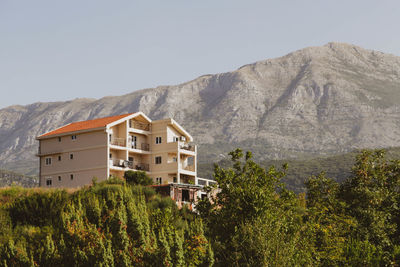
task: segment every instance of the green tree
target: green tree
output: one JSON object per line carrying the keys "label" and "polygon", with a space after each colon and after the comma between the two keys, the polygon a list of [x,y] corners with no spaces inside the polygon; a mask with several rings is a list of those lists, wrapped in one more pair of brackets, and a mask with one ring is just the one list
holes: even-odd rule
{"label": "green tree", "polygon": [[312,177],[306,182],[307,192],[307,205],[308,221],[312,228],[314,239],[315,253],[315,257],[322,266],[330,266],[345,265],[346,261],[345,251],[347,247],[348,238],[353,228],[356,227],[356,222],[352,217],[347,215],[345,210],[346,204],[338,198],[340,184],[331,179],[326,178],[324,172],[316,177]]}
{"label": "green tree", "polygon": [[[292,192],[286,190],[280,181],[285,174],[286,165],[281,172],[272,167],[267,170],[261,167],[251,159],[251,153],[247,152],[245,158],[240,148],[228,154],[232,157],[233,168],[224,169],[215,164],[214,175],[218,185],[217,193],[209,199],[201,200],[197,207],[207,226],[207,236],[211,240],[215,255],[216,265],[221,266],[251,266],[308,265],[312,264],[312,257],[308,233],[307,227],[302,220],[305,210],[301,205],[300,199]],[[212,187],[207,190],[212,192]]]}
{"label": "green tree", "polygon": [[399,202],[400,170],[400,165],[399,161],[388,161],[385,156],[385,151],[381,150],[365,150],[356,157],[356,163],[353,168],[352,175],[341,186],[340,197],[347,205],[347,213],[357,220],[358,226],[354,229],[352,237],[360,242],[356,244],[363,244],[362,241],[368,242],[374,246],[375,254],[379,254],[383,253],[382,259],[382,264],[392,264],[395,245],[399,243],[397,234],[399,230],[398,220]]}

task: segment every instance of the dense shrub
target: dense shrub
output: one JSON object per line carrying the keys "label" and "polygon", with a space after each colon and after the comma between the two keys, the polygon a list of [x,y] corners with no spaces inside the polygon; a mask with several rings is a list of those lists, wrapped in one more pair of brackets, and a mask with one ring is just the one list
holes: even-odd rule
{"label": "dense shrub", "polygon": [[125,178],[127,183],[133,185],[141,185],[145,186],[153,184],[153,180],[143,171],[133,171],[129,170],[124,173],[124,178]]}
{"label": "dense shrub", "polygon": [[59,224],[61,213],[65,206],[67,202],[67,193],[64,191],[58,191],[44,192],[37,192],[27,196],[17,199],[12,203],[8,209],[9,213],[14,225],[19,224],[28,224],[36,226],[40,226],[51,225]]}
{"label": "dense shrub", "polygon": [[[0,224],[0,266],[162,266],[166,265],[177,266],[183,266],[188,260],[184,257],[194,257],[187,250],[197,249],[196,263],[191,266],[208,266],[212,259],[212,255],[207,249],[209,245],[208,241],[200,231],[195,233],[190,230],[191,222],[182,219],[176,206],[172,200],[155,195],[153,189],[146,189],[138,186],[132,187],[124,184],[103,182],[92,186],[83,188],[72,193],[59,190],[45,190],[33,193],[0,206],[0,218],[5,218]],[[192,240],[200,237],[202,241],[198,248],[182,246],[186,240]],[[151,199],[147,204],[145,191]]]}

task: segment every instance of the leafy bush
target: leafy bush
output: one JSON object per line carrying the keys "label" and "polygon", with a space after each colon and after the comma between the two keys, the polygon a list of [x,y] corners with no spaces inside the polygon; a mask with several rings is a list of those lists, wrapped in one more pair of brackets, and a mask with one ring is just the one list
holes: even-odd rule
{"label": "leafy bush", "polygon": [[133,185],[141,185],[145,186],[154,184],[153,183],[153,180],[143,171],[133,171],[129,170],[124,173],[124,178],[125,178],[127,183]]}

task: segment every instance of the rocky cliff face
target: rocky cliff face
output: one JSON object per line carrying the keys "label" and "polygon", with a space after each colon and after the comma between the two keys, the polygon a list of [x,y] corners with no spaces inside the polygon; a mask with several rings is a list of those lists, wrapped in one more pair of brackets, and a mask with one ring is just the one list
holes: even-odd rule
{"label": "rocky cliff face", "polygon": [[215,160],[218,156],[236,146],[241,146],[255,151],[259,158],[276,158],[339,153],[359,148],[367,148],[400,146],[400,57],[364,49],[353,45],[337,43],[330,43],[324,46],[306,48],[279,58],[266,60],[246,65],[235,71],[221,74],[202,76],[192,81],[174,86],[165,86],[137,91],[124,96],[106,97],[98,100],[88,99],[79,99],[65,102],[43,103],[36,103],[26,106],[12,106],[0,110],[0,163],[13,169],[29,162],[34,162],[34,154],[37,148],[36,136],[70,122],[142,110],[153,119],[172,117],[185,127],[200,145],[200,161]]}

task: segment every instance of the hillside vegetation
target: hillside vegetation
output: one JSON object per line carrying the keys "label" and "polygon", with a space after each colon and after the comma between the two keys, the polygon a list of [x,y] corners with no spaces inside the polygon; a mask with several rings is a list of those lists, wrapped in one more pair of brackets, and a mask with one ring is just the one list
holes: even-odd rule
{"label": "hillside vegetation", "polygon": [[125,185],[123,181],[113,179],[107,182],[78,190],[24,189],[16,187],[0,189],[0,266],[210,266],[214,262],[210,245],[203,233],[202,221],[186,209],[178,210],[174,202],[169,198],[163,198],[155,194],[152,188]]}
{"label": "hillside vegetation", "polygon": [[281,183],[288,166],[264,168],[253,161],[251,153],[238,149],[231,152],[231,167],[226,168],[216,165],[213,175],[218,183],[218,191],[211,187],[205,189],[212,194],[197,204],[198,215],[185,208],[178,210],[171,198],[158,196],[152,188],[130,185],[119,179],[111,179],[106,182],[79,189],[70,190],[9,188],[0,189],[0,266],[256,266],[400,266],[400,160],[389,160],[382,150],[361,152],[356,156],[350,177],[339,183],[321,174],[306,181],[306,194],[296,194]]}
{"label": "hillside vegetation", "polygon": [[[325,173],[325,176],[333,179],[338,182],[342,182],[351,175],[352,168],[355,163],[355,158],[359,151],[357,151],[326,157],[307,157],[302,159],[265,160],[257,163],[266,168],[273,166],[280,167],[284,164],[288,164],[285,177],[281,179],[286,185],[288,189],[292,190],[297,193],[304,192],[306,191],[306,187],[305,182],[312,176],[316,176],[323,172]],[[214,170],[213,163],[204,163],[202,164],[198,164],[198,169],[199,177],[205,177],[213,180],[213,174]],[[400,159],[400,148],[396,147],[397,148],[391,148],[385,149],[388,159]],[[225,167],[231,166],[231,162],[229,159],[225,159],[218,162],[218,165]]]}
{"label": "hillside vegetation", "polygon": [[14,185],[16,185],[29,188],[30,187],[35,187],[39,185],[39,182],[38,177],[34,176],[29,176],[21,174],[11,171],[0,169],[0,187],[4,187]]}

